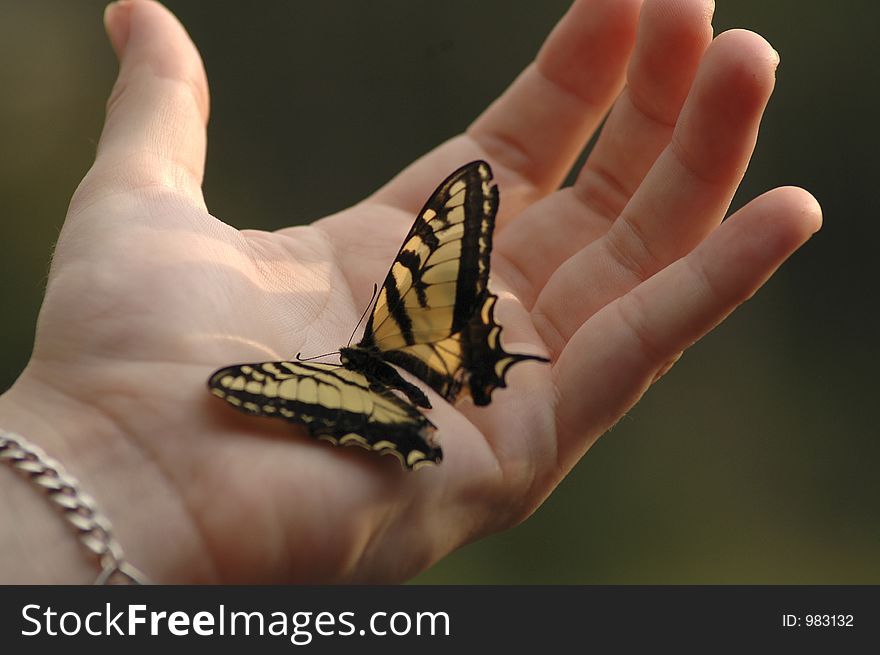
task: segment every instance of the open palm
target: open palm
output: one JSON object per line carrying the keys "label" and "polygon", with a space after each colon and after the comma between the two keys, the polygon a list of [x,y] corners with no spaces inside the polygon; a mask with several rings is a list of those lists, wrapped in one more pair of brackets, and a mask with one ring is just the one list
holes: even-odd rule
{"label": "open palm", "polygon": [[[776,54],[759,36],[739,30],[712,39],[707,0],[654,0],[626,0],[577,1],[550,37],[533,65],[463,134],[428,154],[364,202],[312,225],[272,233],[234,229],[208,213],[200,189],[204,161],[207,88],[198,54],[170,13],[147,0],[109,9],[107,27],[122,64],[96,161],[74,198],[55,254],[32,362],[10,393],[37,414],[50,397],[73,419],[58,427],[57,447],[114,519],[132,560],[157,581],[397,581],[409,578],[459,545],[528,517],[586,451],[688,347],[755,291],[785,258],[818,229],[819,209],[808,193],[791,187],[761,196],[720,225],[747,164],[773,80]],[[451,406],[430,394],[444,463],[413,473],[403,471],[394,459],[311,441],[299,427],[240,415],[207,394],[205,379],[218,366],[329,353],[344,345],[424,200],[452,169],[479,157],[492,163],[502,199],[490,280],[507,351],[549,355],[553,365],[530,362],[515,367],[489,407]],[[613,105],[600,139],[572,188],[557,188],[583,146]]]}

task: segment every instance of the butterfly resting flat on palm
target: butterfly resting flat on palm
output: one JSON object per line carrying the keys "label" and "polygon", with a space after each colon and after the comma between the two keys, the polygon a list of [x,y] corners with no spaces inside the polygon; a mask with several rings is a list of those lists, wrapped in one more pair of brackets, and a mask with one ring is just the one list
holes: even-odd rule
{"label": "butterfly resting flat on palm", "polygon": [[435,427],[418,408],[432,407],[422,389],[404,379],[391,364],[409,372],[451,403],[466,392],[476,405],[488,405],[494,389],[506,386],[505,378],[511,366],[525,360],[549,361],[539,356],[507,353],[500,342],[501,326],[494,321],[495,296],[488,289],[493,230],[499,200],[488,163],[476,160],[456,170],[436,190],[416,218],[379,291],[362,338],[356,346],[339,348],[341,365],[300,361],[283,361],[233,365],[214,372],[207,383],[212,393],[244,412],[304,424],[312,435],[341,445],[358,445],[372,450],[396,455],[407,469],[440,462],[443,454],[432,438]]}

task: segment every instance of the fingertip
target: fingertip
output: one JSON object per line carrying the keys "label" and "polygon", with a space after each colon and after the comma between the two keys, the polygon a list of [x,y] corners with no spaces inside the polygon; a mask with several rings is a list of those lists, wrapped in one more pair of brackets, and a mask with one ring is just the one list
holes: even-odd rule
{"label": "fingertip", "polygon": [[201,112],[207,117],[209,109],[209,100],[206,75],[200,55],[185,28],[170,10],[155,0],[117,0],[105,9],[104,19],[109,37],[126,73],[142,64],[158,77],[188,82],[195,94]]}
{"label": "fingertip", "polygon": [[[638,18],[644,0],[583,0],[573,4],[548,37],[538,54],[537,60],[542,71],[553,79],[565,80],[566,87],[588,97],[603,96],[608,93],[607,88],[613,88],[616,94],[618,85],[622,83],[622,73],[636,37]],[[596,87],[602,90],[596,93]]]}
{"label": "fingertip", "polygon": [[778,212],[786,217],[803,237],[804,241],[821,229],[823,222],[823,211],[819,202],[808,190],[795,186],[785,186],[770,192],[779,204]]}
{"label": "fingertip", "polygon": [[665,123],[672,124],[676,120],[690,88],[701,60],[712,39],[712,4],[710,0],[656,0],[645,4],[640,16],[637,45],[628,66],[628,81],[630,93],[635,94],[642,108]]}
{"label": "fingertip", "polygon": [[692,25],[700,25],[704,29],[711,30],[711,24],[715,11],[715,4],[713,0],[655,0],[645,4],[640,20],[651,22],[660,21],[666,23],[676,24],[692,29]]}
{"label": "fingertip", "polygon": [[822,207],[818,199],[805,189],[798,187],[789,187],[790,191],[800,196],[802,213],[805,225],[810,229],[810,234],[814,234],[821,229],[824,221]]}
{"label": "fingertip", "polygon": [[679,141],[695,160],[691,162],[707,179],[738,179],[742,174],[753,149],[762,116],[775,87],[775,52],[768,42],[758,34],[745,30],[730,30],[716,37],[705,54],[676,128]]}
{"label": "fingertip", "polygon": [[741,68],[754,78],[758,71],[768,71],[774,73],[780,61],[780,55],[765,38],[759,34],[749,30],[736,28],[726,31],[715,37],[713,44],[715,50],[723,52],[725,60],[730,64]]}
{"label": "fingertip", "polygon": [[119,171],[122,165],[127,171],[116,183],[127,185],[130,181],[137,188],[144,186],[146,180],[162,180],[164,184],[171,183],[202,203],[201,184],[204,168],[209,101],[207,79],[200,55],[184,27],[168,9],[154,0],[119,0],[105,7],[104,21],[109,39],[120,61],[117,81],[108,100],[105,123],[98,149],[96,167],[104,171]]}
{"label": "fingertip", "polygon": [[741,235],[742,242],[762,258],[775,262],[776,266],[807,242],[822,226],[822,208],[814,196],[803,188],[790,186],[773,189],[753,200],[732,216],[736,223],[730,226],[735,232]]}
{"label": "fingertip", "polygon": [[122,59],[128,39],[129,32],[131,5],[131,0],[116,0],[105,7],[103,18],[104,26],[112,47],[118,59]]}

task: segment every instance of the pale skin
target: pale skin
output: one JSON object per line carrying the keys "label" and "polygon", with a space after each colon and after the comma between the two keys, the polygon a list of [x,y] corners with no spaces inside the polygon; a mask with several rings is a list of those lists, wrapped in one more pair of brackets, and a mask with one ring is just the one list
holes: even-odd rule
{"label": "pale skin", "polygon": [[[198,52],[174,16],[151,0],[132,0],[109,7],[104,21],[121,64],[94,165],[76,191],[56,248],[30,364],[0,402],[0,428],[20,432],[64,463],[110,517],[130,560],[156,582],[395,582],[409,579],[460,545],[520,522],[538,507],[596,439],[618,420],[685,350],[754,293],[822,224],[817,200],[799,187],[777,188],[757,197],[722,222],[751,156],[763,111],[773,88],[778,56],[762,37],[740,29],[713,37],[708,0],[590,0],[580,0],[566,14],[529,67],[464,133],[428,153],[362,203],[310,225],[267,232],[234,229],[208,213],[202,191],[209,92]],[[440,466],[406,473],[393,458],[317,442],[287,423],[243,416],[207,393],[205,380],[220,365],[334,351],[343,345],[423,202],[439,181],[460,165],[478,158],[491,162],[502,199],[491,278],[508,351],[549,355],[553,364],[520,363],[487,408],[447,404],[433,394],[430,415],[446,457]],[[90,582],[97,569],[36,489],[9,471],[0,470],[5,513],[0,522],[0,578],[5,582]],[[557,189],[607,111],[611,116],[573,187]]]}

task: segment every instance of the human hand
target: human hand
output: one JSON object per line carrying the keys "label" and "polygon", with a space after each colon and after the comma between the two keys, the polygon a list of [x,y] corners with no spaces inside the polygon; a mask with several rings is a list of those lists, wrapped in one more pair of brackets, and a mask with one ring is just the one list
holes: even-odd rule
{"label": "human hand", "polygon": [[[517,523],[533,511],[588,449],[690,345],[751,295],[819,225],[821,212],[809,193],[793,188],[771,190],[719,224],[744,172],[773,83],[776,54],[759,36],[737,30],[712,39],[708,0],[647,0],[639,18],[638,0],[585,0],[574,4],[530,67],[464,134],[442,145],[357,206],[307,226],[271,233],[231,228],[209,214],[201,194],[208,100],[202,63],[185,33],[165,9],[147,0],[134,0],[108,9],[107,28],[122,64],[94,165],[75,194],[55,253],[32,360],[14,387],[0,399],[0,425],[32,437],[76,473],[111,517],[132,561],[158,582],[314,581],[398,581],[412,576],[461,544]],[[442,465],[408,474],[394,460],[314,442],[292,425],[240,416],[207,394],[204,380],[219,365],[329,352],[343,344],[433,186],[459,165],[479,157],[492,163],[501,197],[491,281],[507,351],[550,354],[553,365],[519,365],[489,407],[450,406],[433,396],[429,413],[445,455]],[[556,191],[580,150],[613,104],[604,131],[573,187]],[[73,568],[69,580],[83,580],[83,571]]]}

